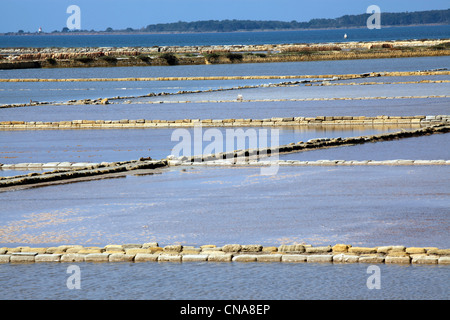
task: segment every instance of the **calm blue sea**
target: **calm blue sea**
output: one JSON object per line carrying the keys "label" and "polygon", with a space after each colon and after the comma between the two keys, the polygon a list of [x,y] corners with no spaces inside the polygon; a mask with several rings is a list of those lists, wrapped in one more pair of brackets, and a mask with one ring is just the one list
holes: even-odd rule
{"label": "calm blue sea", "polygon": [[[253,32],[219,33],[166,34],[94,35],[36,35],[32,36],[26,35],[19,36],[7,35],[0,36],[0,47],[125,47],[178,46],[219,45],[281,44],[286,43],[324,43],[350,41],[380,41],[414,39],[439,39],[450,38],[450,25],[442,26],[387,27],[370,30],[366,28],[354,29],[314,30],[290,31]],[[348,34],[348,38],[344,40],[344,34]]]}

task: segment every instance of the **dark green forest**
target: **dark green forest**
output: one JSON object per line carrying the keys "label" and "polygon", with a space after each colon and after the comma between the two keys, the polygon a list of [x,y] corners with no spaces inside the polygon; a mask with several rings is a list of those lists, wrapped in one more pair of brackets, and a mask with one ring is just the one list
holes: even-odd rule
{"label": "dark green forest", "polygon": [[[289,21],[291,22],[277,21],[232,20],[213,20],[189,22],[185,22],[181,21],[172,23],[156,24],[149,25],[139,30],[134,30],[129,28],[125,31],[166,32],[224,32],[247,31],[278,30],[318,29],[329,28],[344,28],[365,27],[368,18],[371,14],[362,14],[360,15],[345,15],[341,17],[333,19],[313,19],[307,22]],[[450,24],[450,9],[445,10],[437,10],[414,12],[392,13],[381,13],[381,23],[385,26],[401,26],[431,24]]]}

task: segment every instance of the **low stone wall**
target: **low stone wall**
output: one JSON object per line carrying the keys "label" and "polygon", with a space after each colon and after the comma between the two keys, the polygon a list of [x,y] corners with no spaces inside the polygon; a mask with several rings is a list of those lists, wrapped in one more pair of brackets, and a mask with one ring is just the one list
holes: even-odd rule
{"label": "low stone wall", "polygon": [[[405,71],[383,72],[375,72],[355,74],[339,74],[305,75],[260,75],[238,76],[206,76],[184,77],[144,77],[106,78],[23,78],[10,78],[0,79],[0,82],[96,82],[149,81],[193,81],[216,80],[257,80],[280,79],[327,79],[344,80],[377,77],[392,77],[415,76],[448,75],[450,75],[450,71],[446,70],[426,70],[422,71]],[[421,83],[421,81],[416,81],[412,83]],[[442,80],[444,82],[448,81]]]}
{"label": "low stone wall", "polygon": [[46,171],[42,173],[28,173],[30,174],[11,177],[0,177],[0,189],[9,187],[35,184],[39,184],[57,181],[65,181],[80,178],[92,177],[116,173],[146,169],[155,169],[167,166],[167,160],[133,160],[135,161],[130,161],[96,164],[84,164],[86,163],[77,164],[69,169],[58,169],[51,171]]}
{"label": "low stone wall", "polygon": [[[226,161],[231,161],[231,163],[243,163],[265,157],[275,154],[282,154],[326,148],[387,141],[420,136],[446,133],[450,131],[450,126],[441,124],[436,125],[432,125],[409,131],[401,131],[372,135],[342,138],[324,138],[312,139],[305,142],[302,141],[285,145],[263,148],[241,150],[237,150],[212,154],[195,155],[190,157],[185,156],[177,157],[171,156],[167,158],[169,165],[177,165],[195,163],[199,164],[203,162],[211,164],[230,164]],[[392,165],[395,163],[391,161],[376,162],[372,161],[365,164],[387,164]],[[340,164],[348,164],[353,163],[340,160],[331,160],[333,165]],[[431,164],[447,164],[447,161],[438,160],[424,163]],[[415,160],[409,164],[420,164],[422,160]],[[316,162],[318,164],[325,165],[326,161]],[[315,162],[306,162],[310,165]],[[270,161],[265,164],[273,164]],[[300,162],[298,163],[303,165],[306,163]],[[262,164],[261,160],[258,164]]]}
{"label": "low stone wall", "polygon": [[240,164],[261,166],[278,164],[283,165],[361,165],[448,165],[450,161],[444,160],[397,160],[375,161],[368,160],[364,161],[325,160],[315,161],[297,161],[291,160],[274,162],[257,160],[271,155],[328,148],[342,146],[393,140],[426,135],[448,133],[450,129],[448,125],[439,124],[410,131],[402,131],[373,135],[343,138],[322,138],[284,145],[265,148],[237,150],[212,154],[176,157],[172,155],[162,160],[140,159],[131,161],[95,164],[89,163],[56,162],[44,164],[28,163],[10,165],[1,164],[0,169],[43,169],[56,168],[56,170],[39,173],[35,172],[24,175],[9,177],[0,177],[0,188],[37,184],[58,181],[65,181],[79,178],[96,176],[142,169],[154,169],[168,166],[205,164],[210,165],[229,165]]}
{"label": "low stone wall", "polygon": [[204,262],[247,262],[310,263],[356,263],[385,264],[401,264],[450,265],[450,249],[440,249],[436,247],[407,247],[398,245],[390,246],[360,247],[344,244],[340,244],[324,246],[316,246],[300,244],[273,246],[229,244],[219,247],[215,245],[204,245],[199,247],[179,245],[169,245],[161,247],[155,242],[150,243],[115,245],[107,245],[103,247],[86,247],[79,245],[64,245],[53,247],[42,247],[38,248],[26,247],[0,248],[0,263],[20,263],[59,262],[63,263],[100,262]]}
{"label": "low stone wall", "polygon": [[[323,101],[343,101],[366,100],[388,100],[411,99],[431,99],[450,98],[450,95],[428,95],[426,96],[382,96],[362,97],[364,96],[356,97],[342,97],[320,98],[299,98],[285,99],[281,98],[277,99],[245,99],[241,98],[226,100],[163,100],[135,101],[133,102],[129,99],[134,99],[135,97],[123,97],[119,96],[112,98],[94,99],[71,100],[65,103],[60,104],[47,102],[42,102],[32,101],[29,103],[9,104],[1,105],[0,108],[12,108],[36,106],[49,105],[93,105],[110,104],[114,100],[126,100],[122,103],[129,104],[144,104],[148,105],[153,104],[195,103],[232,103],[255,102],[300,102]],[[151,94],[141,97],[137,97],[137,98],[160,96],[174,95],[179,93],[160,93],[156,94]],[[228,90],[235,90],[232,88],[230,89],[223,89],[223,91]],[[198,92],[190,92],[194,94]]]}
{"label": "low stone wall", "polygon": [[422,115],[412,116],[382,116],[373,117],[363,116],[328,116],[306,117],[275,117],[263,119],[190,119],[168,120],[158,120],[142,119],[132,120],[128,119],[114,120],[79,120],[50,122],[36,121],[24,122],[26,121],[0,121],[0,130],[27,129],[63,129],[116,128],[141,128],[164,127],[192,127],[200,125],[204,127],[242,127],[265,126],[290,126],[313,125],[378,125],[395,125],[399,124],[414,125],[446,124],[450,123],[450,115],[432,115],[426,116]]}
{"label": "low stone wall", "polygon": [[[249,160],[245,161],[233,160],[214,160],[202,162],[191,162],[187,164],[192,165],[225,166],[237,165],[246,166],[271,166],[275,165],[286,166],[417,166],[450,165],[450,160],[423,160],[401,159],[395,159],[393,160],[323,160],[311,161],[289,160],[275,160],[271,161],[269,160],[265,161]],[[169,160],[168,162],[169,166],[179,166],[185,164],[184,162],[176,160]]]}
{"label": "low stone wall", "polygon": [[[277,160],[269,161],[245,159],[245,161],[240,161],[236,158],[231,160],[208,160],[200,162],[186,162],[175,159],[167,160],[167,166],[194,165],[225,166],[243,165],[244,166],[265,166],[269,165],[292,166],[407,166],[411,166],[450,165],[450,160],[419,160],[405,159],[383,160],[323,160],[311,161],[289,160]],[[42,174],[55,174],[56,169],[60,174],[64,170],[94,170],[97,168],[108,167],[112,164],[98,163],[80,163],[58,162],[52,162],[50,163],[29,163],[7,164],[0,164],[0,170],[5,171],[11,170],[22,171],[45,170],[54,170],[51,172],[43,171],[41,174],[36,172],[20,175],[0,177],[0,187],[2,180],[35,177]],[[118,168],[113,169],[107,169],[97,172],[100,174],[119,172]],[[41,179],[45,182],[47,179]]]}

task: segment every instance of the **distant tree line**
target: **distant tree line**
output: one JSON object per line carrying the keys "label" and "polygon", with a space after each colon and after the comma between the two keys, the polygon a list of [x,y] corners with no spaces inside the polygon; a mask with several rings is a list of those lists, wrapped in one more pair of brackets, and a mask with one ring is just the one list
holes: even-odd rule
{"label": "distant tree line", "polygon": [[[277,30],[311,29],[328,28],[336,28],[365,27],[368,18],[371,14],[363,14],[359,15],[345,15],[341,17],[333,19],[313,19],[308,22],[298,22],[294,20],[289,22],[279,21],[232,20],[209,20],[205,21],[164,23],[148,25],[140,30],[146,32],[232,32],[236,31]],[[445,10],[437,10],[414,12],[392,13],[382,13],[381,19],[382,25],[391,26],[400,26],[430,24],[450,24],[450,9]],[[129,27],[126,31],[131,31]]]}
{"label": "distant tree line", "polygon": [[[104,32],[147,32],[151,33],[172,32],[224,32],[247,31],[262,31],[310,29],[354,28],[365,27],[368,18],[371,14],[361,14],[359,15],[345,15],[341,17],[332,19],[312,19],[307,22],[289,21],[268,21],[246,20],[212,20],[188,22],[181,21],[172,23],[151,24],[139,29],[127,28],[119,31],[109,27]],[[450,9],[444,10],[437,10],[410,12],[394,13],[382,12],[381,19],[382,26],[402,26],[432,24],[450,25]],[[94,32],[99,32],[94,30],[69,30],[66,26],[60,31],[55,30],[51,33]],[[18,34],[30,33],[19,29]]]}

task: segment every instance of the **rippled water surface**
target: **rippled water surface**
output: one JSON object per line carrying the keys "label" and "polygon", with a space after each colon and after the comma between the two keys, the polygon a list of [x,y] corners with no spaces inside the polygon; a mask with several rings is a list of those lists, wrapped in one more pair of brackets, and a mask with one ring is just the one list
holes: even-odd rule
{"label": "rippled water surface", "polygon": [[[132,172],[111,178],[25,189],[0,193],[0,246],[53,246],[61,244],[79,244],[90,246],[158,241],[161,246],[178,243],[197,246],[207,244],[223,245],[233,243],[271,245],[306,243],[314,245],[331,245],[345,243],[357,246],[397,245],[448,248],[449,236],[450,170],[445,166],[279,167],[276,175],[263,175],[259,167],[210,167],[188,166],[161,170]],[[366,285],[367,265],[256,263],[143,263],[79,264],[82,272],[82,290],[68,290],[66,264],[44,264],[28,265],[0,264],[0,299],[368,299],[449,299],[447,266],[381,265],[381,290],[369,290]],[[150,119],[203,119],[337,116],[420,115],[449,114],[448,98],[320,101],[302,101],[205,103],[203,99],[235,99],[239,92],[247,99],[261,99],[430,95],[448,94],[448,84],[386,85],[367,86],[305,86],[212,92],[141,99],[130,99],[130,103],[104,105],[48,106],[0,109],[0,121],[12,120],[31,121]],[[0,132],[0,163],[70,161],[94,162],[129,160],[149,156],[155,159],[167,157],[177,142],[171,141],[172,129],[22,130]],[[378,71],[410,71],[449,67],[449,57],[389,59],[295,63],[158,67],[48,69],[0,71],[0,78],[63,78],[243,75],[339,74]],[[65,101],[70,99],[136,95],[144,93],[229,87],[236,85],[269,83],[265,81],[206,82],[136,82],[24,84],[0,84],[0,102],[17,103],[30,100]],[[449,142],[447,134],[281,155],[280,159],[314,160],[329,159],[339,160],[448,159]],[[404,126],[374,127],[319,126],[311,128],[292,127],[280,129],[279,143],[284,144],[318,138],[345,137],[412,129]],[[189,103],[144,104],[148,100],[197,101]],[[403,81],[400,77],[390,79],[380,77],[372,81]],[[3,170],[1,176],[24,172]],[[426,77],[441,80],[449,77]]]}
{"label": "rippled water surface", "polygon": [[334,300],[356,299],[361,300],[396,299],[443,300],[449,299],[448,279],[448,267],[443,266],[387,265],[380,265],[381,289],[368,289],[366,282],[371,273],[367,273],[368,265],[362,264],[340,265],[330,264],[238,263],[207,263],[118,263],[102,264],[86,263],[76,264],[81,268],[80,289],[67,289],[66,282],[71,273],[67,273],[68,264],[63,263],[31,265],[0,265],[0,275],[8,274],[4,277],[0,277],[0,286],[8,289],[0,291],[0,299],[14,300],[19,299],[78,299],[139,300],[143,299],[158,300],[317,300],[321,299]]}

